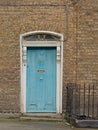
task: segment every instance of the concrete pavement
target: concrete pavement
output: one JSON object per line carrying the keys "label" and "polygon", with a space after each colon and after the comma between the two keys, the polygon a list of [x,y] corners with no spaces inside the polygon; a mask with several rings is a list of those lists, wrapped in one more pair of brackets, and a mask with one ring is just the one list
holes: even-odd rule
{"label": "concrete pavement", "polygon": [[75,128],[66,124],[65,122],[40,122],[26,121],[0,121],[0,130],[94,130],[96,129],[85,128],[87,129],[83,128]]}

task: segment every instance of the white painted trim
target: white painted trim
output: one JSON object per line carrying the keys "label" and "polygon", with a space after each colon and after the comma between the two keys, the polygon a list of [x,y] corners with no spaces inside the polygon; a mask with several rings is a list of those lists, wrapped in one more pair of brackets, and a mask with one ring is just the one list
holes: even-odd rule
{"label": "white painted trim", "polygon": [[35,47],[39,47],[42,46],[40,47],[47,45],[45,46],[53,47],[57,46],[61,46],[61,42],[59,41],[60,42],[56,41],[43,41],[45,42],[41,41],[25,41],[24,43],[23,41],[23,46],[30,47],[37,46]]}
{"label": "white painted trim", "polygon": [[[62,89],[63,73],[63,35],[61,34],[49,31],[32,31],[34,32],[30,32],[23,34],[20,35],[20,55],[21,61],[20,59],[21,69],[21,104],[20,108],[21,106],[21,111],[22,113],[26,113],[26,53],[27,47],[36,47],[34,46],[39,47],[37,46],[41,47],[39,46],[44,47],[56,47],[57,51],[57,90],[56,95],[57,93],[56,98],[56,113],[62,113]],[[29,42],[25,41],[24,43],[23,38],[25,36],[26,36],[34,34],[38,34],[36,33],[42,33],[49,34],[53,35],[58,36],[60,37],[60,41],[27,41]]]}
{"label": "white painted trim", "polygon": [[62,34],[50,31],[30,31],[32,32],[28,32],[20,35],[20,37],[24,37],[30,35],[36,34],[40,33],[41,35],[41,33],[54,35],[57,36],[59,36],[61,41],[63,41],[63,39],[64,39]]}

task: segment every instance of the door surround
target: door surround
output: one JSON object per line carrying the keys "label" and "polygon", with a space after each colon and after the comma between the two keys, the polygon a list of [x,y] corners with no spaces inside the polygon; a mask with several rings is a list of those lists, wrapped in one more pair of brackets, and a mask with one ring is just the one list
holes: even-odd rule
{"label": "door surround", "polygon": [[[57,51],[56,57],[57,59],[57,74],[56,78],[57,76],[56,96],[57,94],[56,99],[56,113],[62,113],[62,88],[63,84],[62,86],[63,78],[63,35],[59,33],[48,31],[31,31],[33,32],[28,32],[20,35],[20,56],[21,72],[20,70],[21,74],[21,81],[20,79],[21,84],[20,99],[21,97],[20,101],[20,105],[21,113],[26,113],[26,61],[27,51],[27,47],[56,47]],[[41,40],[37,39],[39,40],[25,40],[25,37],[38,35],[39,34],[44,34]],[[43,39],[44,35],[48,35],[49,37],[49,35],[55,37],[57,37],[57,39],[51,40],[45,40]]]}

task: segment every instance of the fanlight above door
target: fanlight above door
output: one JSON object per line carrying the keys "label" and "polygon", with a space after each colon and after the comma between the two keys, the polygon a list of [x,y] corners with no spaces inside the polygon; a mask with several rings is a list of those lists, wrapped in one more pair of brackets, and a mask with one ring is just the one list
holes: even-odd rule
{"label": "fanlight above door", "polygon": [[25,36],[24,36],[23,40],[26,41],[60,41],[61,37],[59,36],[49,34],[41,33],[36,33],[38,34],[33,34]]}

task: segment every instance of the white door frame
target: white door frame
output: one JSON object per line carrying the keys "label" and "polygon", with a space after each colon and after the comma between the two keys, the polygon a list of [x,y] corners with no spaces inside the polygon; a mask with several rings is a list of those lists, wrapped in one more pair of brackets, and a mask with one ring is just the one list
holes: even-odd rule
{"label": "white door frame", "polygon": [[[62,113],[62,89],[63,73],[63,36],[62,34],[49,31],[33,31],[31,32],[30,32],[23,34],[20,35],[20,56],[21,72],[21,94],[20,92],[21,102],[20,106],[21,108],[21,113],[26,113],[26,61],[27,51],[27,47],[56,47],[57,51],[57,76],[56,74],[57,79],[56,94],[56,113]],[[35,34],[39,34],[37,33],[44,34],[42,33],[46,34],[50,34],[51,35],[60,37],[59,41],[24,41],[23,37]]]}

